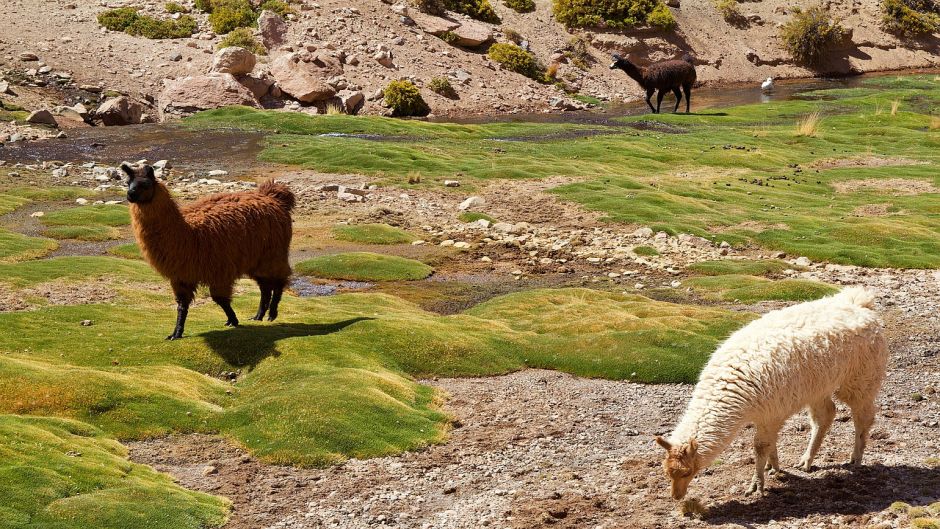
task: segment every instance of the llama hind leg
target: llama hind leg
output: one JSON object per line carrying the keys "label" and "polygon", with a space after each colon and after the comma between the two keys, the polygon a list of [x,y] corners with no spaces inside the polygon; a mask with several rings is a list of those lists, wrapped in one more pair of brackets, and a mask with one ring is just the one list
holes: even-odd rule
{"label": "llama hind leg", "polygon": [[855,431],[854,447],[850,461],[853,465],[861,464],[869,435],[870,430],[874,422],[875,414],[874,395],[877,391],[877,385],[873,391],[855,391],[851,392],[840,390],[836,395],[851,408]]}
{"label": "llama hind leg", "polygon": [[682,98],[682,94],[679,88],[677,87],[672,89],[673,92],[676,97],[676,102],[674,110],[674,113],[678,112],[678,109]]}
{"label": "llama hind leg", "polygon": [[780,471],[778,452],[776,442],[771,448],[768,458],[768,461],[766,467],[770,475],[774,475]]}
{"label": "llama hind leg", "polygon": [[824,438],[834,419],[836,412],[835,404],[829,396],[814,404],[809,407],[811,421],[811,432],[810,441],[806,451],[797,466],[803,471],[808,472],[812,470],[812,463],[819,449]]}
{"label": "llama hind leg", "polygon": [[282,296],[283,290],[287,283],[286,279],[271,280],[275,282],[272,285],[273,290],[268,317],[268,321],[274,321],[278,315],[278,306]]}
{"label": "llama hind leg", "polygon": [[232,285],[210,285],[210,295],[213,301],[219,305],[225,313],[227,320],[224,325],[226,326],[237,327],[239,323],[238,319],[231,306],[232,289]]}
{"label": "llama hind leg", "polygon": [[177,303],[177,317],[176,324],[172,333],[165,338],[168,340],[174,340],[182,338],[188,313],[188,309],[195,296],[196,285],[181,283],[173,281],[171,284]]}
{"label": "llama hind leg", "polygon": [[655,92],[655,89],[647,89],[646,94],[646,102],[650,108],[653,113],[657,113],[657,109],[652,105],[651,100],[652,97]]}
{"label": "llama hind leg", "polygon": [[261,297],[257,313],[250,319],[257,321],[262,321],[269,308],[272,296],[273,289],[270,280],[265,278],[256,278],[256,282],[257,282],[261,292]]}
{"label": "llama hind leg", "polygon": [[657,106],[655,112],[656,113],[660,113],[661,104],[663,99],[665,95],[665,91],[661,88],[658,92],[657,97]]}
{"label": "llama hind leg", "polygon": [[685,95],[686,101],[686,114],[690,113],[690,108],[691,90],[692,86],[690,82],[682,86]]}

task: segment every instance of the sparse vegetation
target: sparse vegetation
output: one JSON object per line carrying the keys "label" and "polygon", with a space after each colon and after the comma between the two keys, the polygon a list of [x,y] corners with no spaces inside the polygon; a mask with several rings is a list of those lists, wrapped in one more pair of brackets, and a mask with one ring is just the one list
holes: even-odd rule
{"label": "sparse vegetation", "polygon": [[785,270],[790,269],[798,270],[802,268],[776,259],[766,260],[735,259],[726,259],[711,261],[702,261],[690,264],[687,269],[698,274],[709,276],[728,275],[739,275],[762,276],[781,273]]}
{"label": "sparse vegetation", "polygon": [[488,0],[442,0],[447,9],[470,16],[470,17],[484,22],[496,24],[500,23],[499,17]]}
{"label": "sparse vegetation", "polygon": [[459,37],[454,33],[450,31],[444,31],[437,35],[441,40],[449,44],[454,45],[459,41]]}
{"label": "sparse vegetation", "polygon": [[757,277],[744,275],[721,275],[717,276],[693,278],[687,280],[683,283],[689,286],[706,298],[727,301],[739,301],[745,303],[769,300],[792,301],[806,301],[818,299],[838,292],[838,289],[826,284],[812,281],[787,279],[775,281]]}
{"label": "sparse vegetation", "polygon": [[266,55],[267,52],[263,45],[255,38],[250,28],[237,28],[229,33],[221,39],[218,45],[218,49],[222,49],[228,47],[242,47],[258,55]]}
{"label": "sparse vegetation", "polygon": [[504,43],[496,43],[491,46],[488,52],[489,58],[498,63],[505,69],[518,73],[540,82],[545,82],[545,72],[543,68],[532,53],[524,50],[517,45]]}
{"label": "sparse vegetation", "polygon": [[475,222],[478,220],[486,220],[491,223],[495,223],[497,221],[489,215],[480,212],[464,211],[457,217],[463,222],[468,223]]}
{"label": "sparse vegetation", "polygon": [[108,10],[101,13],[97,17],[99,24],[112,31],[122,31],[134,36],[141,36],[152,39],[168,39],[185,38],[191,36],[197,30],[197,23],[190,15],[184,15],[175,20],[171,19],[158,19],[145,15],[139,15],[138,8],[127,7]]}
{"label": "sparse vegetation", "polygon": [[797,124],[795,134],[796,136],[809,137],[814,137],[817,135],[819,124],[821,120],[821,117],[818,111],[805,115]]}
{"label": "sparse vegetation", "polygon": [[390,82],[388,86],[384,89],[384,99],[386,106],[392,109],[393,115],[398,117],[417,116],[425,116],[430,112],[430,108],[421,95],[419,90],[411,81],[405,80],[396,80]]}
{"label": "sparse vegetation", "polygon": [[654,248],[650,246],[637,246],[632,249],[634,253],[639,256],[656,256],[660,255],[660,252]]}
{"label": "sparse vegetation", "polygon": [[227,34],[236,29],[255,25],[258,13],[253,10],[248,0],[212,0],[209,21],[215,33],[220,34]]}
{"label": "sparse vegetation", "polygon": [[714,0],[714,5],[725,21],[735,25],[740,24],[743,18],[740,11],[739,5],[737,0]]}
{"label": "sparse vegetation", "polygon": [[127,207],[118,205],[89,205],[50,212],[41,218],[42,223],[47,226],[42,234],[57,239],[75,239],[96,241],[120,238],[121,233],[118,227],[126,225],[130,222]]}
{"label": "sparse vegetation", "polygon": [[911,526],[915,529],[940,529],[940,520],[933,518],[918,517],[911,520]]}
{"label": "sparse vegetation", "polygon": [[639,26],[652,26],[664,29],[672,29],[675,24],[675,20],[668,8],[659,0],[629,0],[625,1],[607,0],[554,0],[553,7],[555,18],[563,24],[569,27],[593,27],[604,26],[619,29],[628,29]]}
{"label": "sparse vegetation", "polygon": [[445,97],[451,98],[455,98],[458,94],[450,82],[446,77],[435,77],[430,80],[427,87],[434,92]]}
{"label": "sparse vegetation", "polygon": [[503,34],[507,40],[518,45],[524,40],[523,36],[517,31],[511,28],[505,28],[501,30]]}
{"label": "sparse vegetation", "polygon": [[780,36],[784,47],[795,60],[814,66],[822,57],[842,36],[843,30],[839,22],[833,20],[828,10],[818,6],[805,10],[795,8],[791,20],[786,23],[781,30]]}
{"label": "sparse vegetation", "polygon": [[883,23],[886,30],[907,37],[917,37],[931,34],[940,30],[940,5],[934,0],[882,0],[882,9],[884,14]]}
{"label": "sparse vegetation", "polygon": [[335,238],[340,240],[359,243],[374,244],[398,244],[409,243],[418,239],[413,234],[402,229],[384,224],[364,224],[360,225],[338,225],[334,227],[333,232]]}
{"label": "sparse vegetation", "polygon": [[296,11],[286,2],[282,0],[264,0],[258,8],[258,15],[262,11],[266,10],[271,11],[283,17],[292,14],[296,14]]}
{"label": "sparse vegetation", "polygon": [[509,7],[517,12],[522,13],[526,13],[531,12],[535,10],[535,5],[534,0],[504,0],[505,5]]}
{"label": "sparse vegetation", "polygon": [[576,35],[569,39],[564,50],[564,54],[571,62],[575,66],[583,70],[589,69],[590,65],[594,63],[594,59],[590,52],[590,43],[587,38],[582,35]]}
{"label": "sparse vegetation", "polygon": [[188,8],[176,2],[167,2],[165,5],[165,12],[172,14],[179,13],[184,14],[190,12]]}

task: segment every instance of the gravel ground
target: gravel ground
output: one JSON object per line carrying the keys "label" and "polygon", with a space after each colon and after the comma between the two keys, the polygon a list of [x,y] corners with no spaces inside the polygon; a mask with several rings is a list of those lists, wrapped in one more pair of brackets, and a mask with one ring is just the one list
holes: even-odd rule
{"label": "gravel ground", "polygon": [[[817,470],[808,474],[789,467],[783,476],[769,478],[767,496],[746,498],[743,494],[752,461],[748,431],[742,434],[717,461],[694,481],[689,493],[709,507],[702,519],[682,518],[668,493],[668,484],[660,468],[661,451],[651,437],[671,430],[691,392],[691,385],[647,385],[579,378],[550,371],[528,370],[500,377],[427,380],[450,395],[445,409],[455,418],[455,428],[446,444],[395,457],[351,461],[328,469],[299,469],[262,464],[222,439],[200,434],[130,444],[132,458],[174,475],[184,486],[228,496],[236,505],[228,528],[339,528],[390,527],[410,528],[639,527],[902,527],[909,523],[887,509],[895,500],[923,506],[940,500],[940,471],[935,464],[940,452],[940,337],[940,272],[892,272],[828,266],[809,273],[829,281],[860,282],[880,289],[879,304],[887,320],[892,357],[864,467],[853,469],[843,466],[851,449],[851,420],[843,406],[817,460]],[[807,441],[808,419],[802,414],[792,418],[782,432],[779,448],[784,466],[795,465]]]}

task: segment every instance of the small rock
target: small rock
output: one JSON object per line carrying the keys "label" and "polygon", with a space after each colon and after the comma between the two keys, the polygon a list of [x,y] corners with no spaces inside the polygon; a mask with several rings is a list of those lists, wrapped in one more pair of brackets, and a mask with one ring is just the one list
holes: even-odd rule
{"label": "small rock", "polygon": [[88,320],[86,319],[87,320],[82,320],[80,323],[81,326],[83,326],[87,327],[93,325],[93,324],[92,320]]}
{"label": "small rock", "polygon": [[446,187],[458,187],[460,186],[460,182],[455,180],[444,180],[443,185]]}
{"label": "small rock", "polygon": [[469,209],[483,206],[486,202],[480,197],[476,196],[472,196],[463,201],[458,207],[459,210],[465,211]]}
{"label": "small rock", "polygon": [[210,177],[228,176],[228,171],[222,170],[216,169],[218,170],[211,170],[206,174]]}
{"label": "small rock", "polygon": [[59,126],[50,110],[39,110],[31,113],[26,119],[27,123],[34,124],[38,124],[54,126]]}
{"label": "small rock", "polygon": [[812,263],[812,261],[806,257],[805,256],[801,256],[796,259],[795,264],[802,267],[809,267]]}

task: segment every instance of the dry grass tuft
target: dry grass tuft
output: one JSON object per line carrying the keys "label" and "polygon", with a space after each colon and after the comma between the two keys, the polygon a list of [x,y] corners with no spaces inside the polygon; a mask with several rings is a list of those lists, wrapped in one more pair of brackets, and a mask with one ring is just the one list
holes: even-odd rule
{"label": "dry grass tuft", "polygon": [[691,517],[701,517],[707,514],[708,509],[696,498],[689,498],[682,501],[679,505],[679,511],[682,516]]}
{"label": "dry grass tuft", "polygon": [[797,125],[795,134],[796,136],[815,137],[818,131],[818,127],[821,120],[820,112],[816,111],[809,114],[799,121]]}
{"label": "dry grass tuft", "polygon": [[899,108],[900,106],[900,100],[896,99],[891,103],[891,114],[892,116],[896,116]]}
{"label": "dry grass tuft", "polygon": [[940,116],[931,116],[929,124],[929,130],[933,131],[936,130],[940,129]]}

